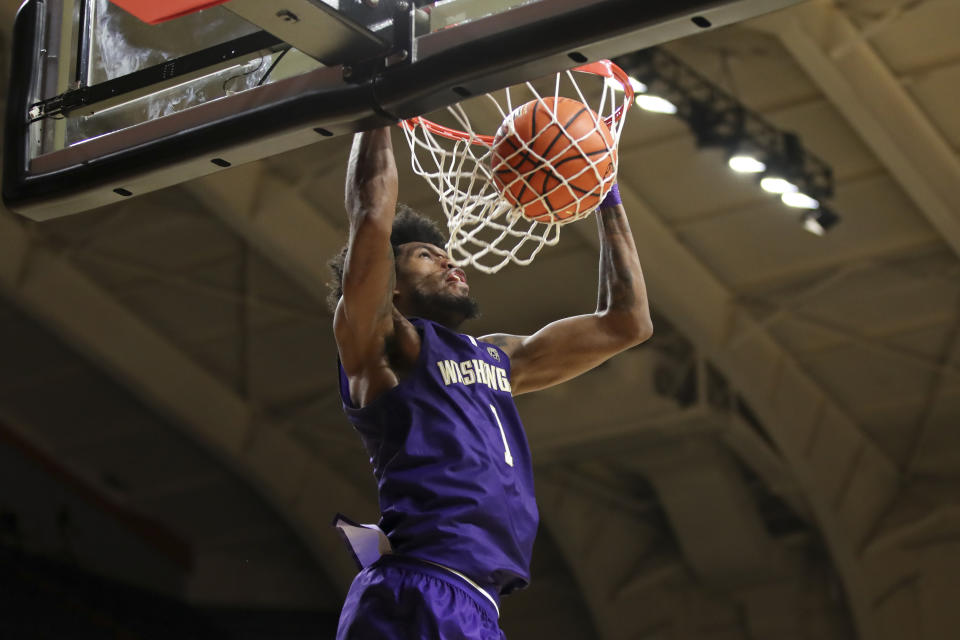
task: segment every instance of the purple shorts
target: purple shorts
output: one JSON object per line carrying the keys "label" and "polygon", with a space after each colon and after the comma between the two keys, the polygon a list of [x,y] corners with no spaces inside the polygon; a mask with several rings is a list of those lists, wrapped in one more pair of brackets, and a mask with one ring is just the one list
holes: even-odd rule
{"label": "purple shorts", "polygon": [[352,583],[340,616],[336,640],[506,640],[498,625],[496,607],[462,579],[440,568],[412,558],[386,556],[360,572]]}

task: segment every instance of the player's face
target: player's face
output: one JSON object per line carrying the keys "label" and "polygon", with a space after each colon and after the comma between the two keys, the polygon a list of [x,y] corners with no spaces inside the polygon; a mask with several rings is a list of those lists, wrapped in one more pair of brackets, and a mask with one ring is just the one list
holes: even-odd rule
{"label": "player's face", "polygon": [[394,303],[403,315],[423,317],[451,326],[457,326],[465,320],[478,316],[478,305],[469,295],[469,287],[464,271],[456,266],[443,249],[428,243],[413,242],[400,245],[396,258],[397,278]]}

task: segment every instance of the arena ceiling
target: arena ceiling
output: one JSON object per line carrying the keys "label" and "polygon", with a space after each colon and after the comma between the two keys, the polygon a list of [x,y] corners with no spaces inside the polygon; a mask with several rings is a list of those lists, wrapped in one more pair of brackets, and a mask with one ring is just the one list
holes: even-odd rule
{"label": "arena ceiling", "polygon": [[[949,0],[810,0],[778,13],[669,44],[666,48],[779,127],[793,131],[835,170],[840,224],[820,238],[802,230],[797,215],[727,168],[719,151],[699,150],[683,122],[634,109],[621,144],[621,186],[655,310],[655,338],[574,382],[518,400],[533,452],[543,524],[535,558],[533,588],[506,601],[503,624],[511,638],[948,638],[960,624],[952,575],[960,568],[960,166],[960,38],[960,4]],[[349,139],[334,139],[102,209],[40,223],[0,212],[1,420],[7,441],[58,467],[97,498],[79,509],[110,511],[134,538],[136,517],[157,523],[192,556],[172,581],[129,568],[100,566],[101,553],[91,541],[87,567],[203,603],[336,611],[355,570],[329,523],[338,510],[362,522],[376,519],[375,490],[361,447],[339,411],[330,316],[324,304],[327,260],[344,242],[343,177]],[[484,315],[468,331],[528,333],[557,317],[591,310],[595,299],[597,237],[590,221],[572,226],[529,267],[469,276]],[[409,170],[405,143],[395,134],[403,202],[439,215],[433,194]],[[3,0],[4,56],[16,2]],[[49,552],[61,542],[34,535],[35,551]],[[51,526],[43,504],[35,508],[36,530]]]}

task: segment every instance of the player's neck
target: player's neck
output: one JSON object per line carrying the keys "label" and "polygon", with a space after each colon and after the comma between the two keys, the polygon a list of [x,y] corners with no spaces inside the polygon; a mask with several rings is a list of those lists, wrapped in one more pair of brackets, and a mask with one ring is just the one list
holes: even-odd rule
{"label": "player's neck", "polygon": [[462,314],[444,313],[439,313],[434,310],[432,311],[425,311],[406,313],[402,313],[407,318],[419,318],[431,321],[441,325],[453,331],[459,331],[460,326],[468,319]]}
{"label": "player's neck", "polygon": [[442,296],[413,296],[402,300],[395,300],[396,307],[401,314],[407,318],[416,317],[429,320],[455,331],[467,320],[479,316],[479,308],[475,301],[469,298],[458,298]]}

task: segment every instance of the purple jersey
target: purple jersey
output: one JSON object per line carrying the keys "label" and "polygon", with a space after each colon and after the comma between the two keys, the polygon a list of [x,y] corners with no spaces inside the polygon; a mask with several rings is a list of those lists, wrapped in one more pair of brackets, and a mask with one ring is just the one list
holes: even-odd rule
{"label": "purple jersey", "polygon": [[380,525],[391,541],[394,553],[420,558],[458,570],[494,594],[507,593],[528,583],[530,559],[538,522],[529,449],[511,393],[509,357],[500,349],[426,320],[415,318],[410,320],[422,336],[419,360],[398,386],[380,395],[370,405],[358,410],[350,399],[348,382],[341,366],[340,377],[344,410],[361,435],[371,459],[379,489]]}

